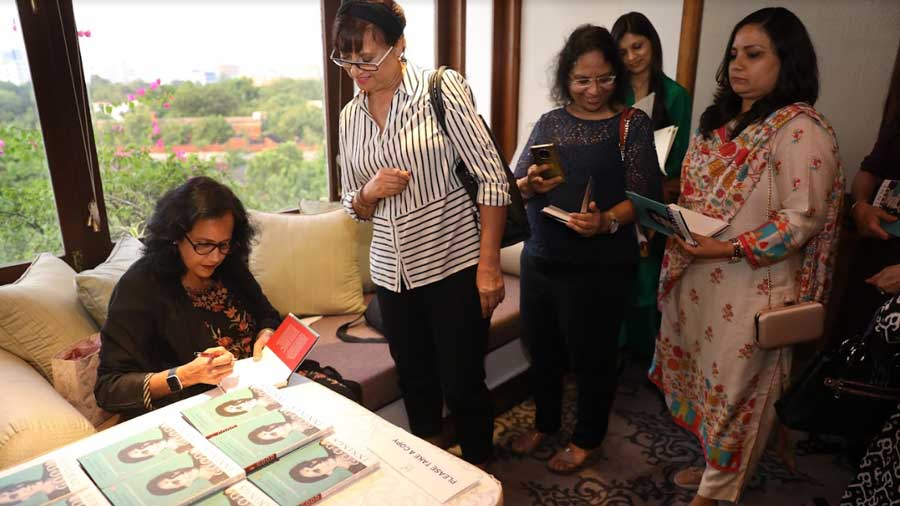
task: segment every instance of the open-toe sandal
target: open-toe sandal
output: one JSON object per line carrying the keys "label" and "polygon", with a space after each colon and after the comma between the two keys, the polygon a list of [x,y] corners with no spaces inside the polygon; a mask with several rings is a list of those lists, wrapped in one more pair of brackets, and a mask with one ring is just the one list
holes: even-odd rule
{"label": "open-toe sandal", "polygon": [[675,485],[683,489],[695,491],[699,489],[704,469],[699,467],[688,467],[675,473],[672,480]]}
{"label": "open-toe sandal", "polygon": [[515,438],[512,443],[511,448],[514,453],[522,456],[529,455],[534,452],[537,447],[543,442],[547,435],[534,429],[531,429]]}
{"label": "open-toe sandal", "polygon": [[587,450],[581,448],[571,443],[569,443],[566,447],[558,451],[547,463],[547,468],[552,472],[559,474],[570,474],[579,470],[587,464],[599,449]]}

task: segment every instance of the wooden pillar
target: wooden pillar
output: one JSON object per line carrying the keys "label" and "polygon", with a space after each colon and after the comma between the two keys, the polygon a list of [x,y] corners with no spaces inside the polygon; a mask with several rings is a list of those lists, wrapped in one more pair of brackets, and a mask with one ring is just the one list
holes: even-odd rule
{"label": "wooden pillar", "polygon": [[683,10],[676,79],[693,97],[696,74],[703,13],[703,0],[683,0]]}
{"label": "wooden pillar", "polygon": [[492,128],[504,153],[510,161],[516,147],[517,138],[520,67],[521,43],[520,44],[522,0],[494,0],[493,5],[492,85],[491,122]]}
{"label": "wooden pillar", "polygon": [[330,57],[333,47],[331,38],[332,28],[340,4],[339,0],[320,0],[322,15],[322,32],[323,66],[325,97],[326,149],[329,200],[336,201],[341,198],[340,177],[340,169],[337,160],[339,154],[338,131],[339,114],[344,105],[352,99],[354,92],[352,80],[345,71],[330,61]]}
{"label": "wooden pillar", "polygon": [[445,65],[456,70],[461,74],[465,75],[466,14],[466,0],[436,0],[435,27],[436,38],[435,67]]}

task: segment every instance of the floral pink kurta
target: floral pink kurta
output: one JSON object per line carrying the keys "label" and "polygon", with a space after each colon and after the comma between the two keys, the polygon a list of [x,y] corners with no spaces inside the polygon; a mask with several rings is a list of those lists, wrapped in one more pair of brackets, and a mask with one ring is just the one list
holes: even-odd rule
{"label": "floral pink kurta", "polygon": [[[709,469],[735,474],[733,490],[717,498],[734,500],[739,495],[752,459],[761,452],[774,419],[773,403],[780,394],[790,367],[790,349],[763,351],[754,345],[754,315],[769,304],[767,276],[771,276],[771,304],[778,307],[788,301],[822,299],[826,294],[843,183],[835,138],[828,124],[809,106],[795,105],[780,109],[763,124],[750,127],[731,143],[723,128],[708,140],[695,136],[683,167],[681,205],[731,222],[719,239],[739,238],[747,258],[736,264],[724,259],[690,259],[671,240],[664,258],[660,292],[661,328],[650,378],[662,388],[674,420],[694,433],[702,444]],[[768,214],[770,196],[772,212]]]}

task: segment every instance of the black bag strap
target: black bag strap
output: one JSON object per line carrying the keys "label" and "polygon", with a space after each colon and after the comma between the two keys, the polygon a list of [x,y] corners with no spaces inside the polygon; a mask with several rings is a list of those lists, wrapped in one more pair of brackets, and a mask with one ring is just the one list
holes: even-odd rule
{"label": "black bag strap", "polygon": [[339,326],[336,331],[336,335],[341,341],[349,343],[361,343],[365,344],[384,343],[388,342],[386,338],[366,338],[352,335],[348,333],[349,328],[358,324],[365,317],[365,313],[362,313],[354,319]]}

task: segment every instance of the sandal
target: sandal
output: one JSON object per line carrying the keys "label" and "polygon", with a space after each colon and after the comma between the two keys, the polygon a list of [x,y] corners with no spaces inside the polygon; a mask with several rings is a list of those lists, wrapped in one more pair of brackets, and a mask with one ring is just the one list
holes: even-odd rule
{"label": "sandal", "polygon": [[695,467],[688,467],[675,473],[672,480],[675,485],[683,489],[695,491],[699,489],[703,474],[705,468]]}
{"label": "sandal", "polygon": [[542,443],[546,436],[547,435],[535,429],[530,429],[523,434],[515,438],[512,443],[511,448],[514,453],[521,456],[526,456],[531,454]]}
{"label": "sandal", "polygon": [[565,448],[560,450],[548,461],[547,468],[552,472],[559,474],[570,474],[583,468],[589,461],[592,457],[596,455],[599,448],[588,450],[583,449],[571,443],[569,443]]}

